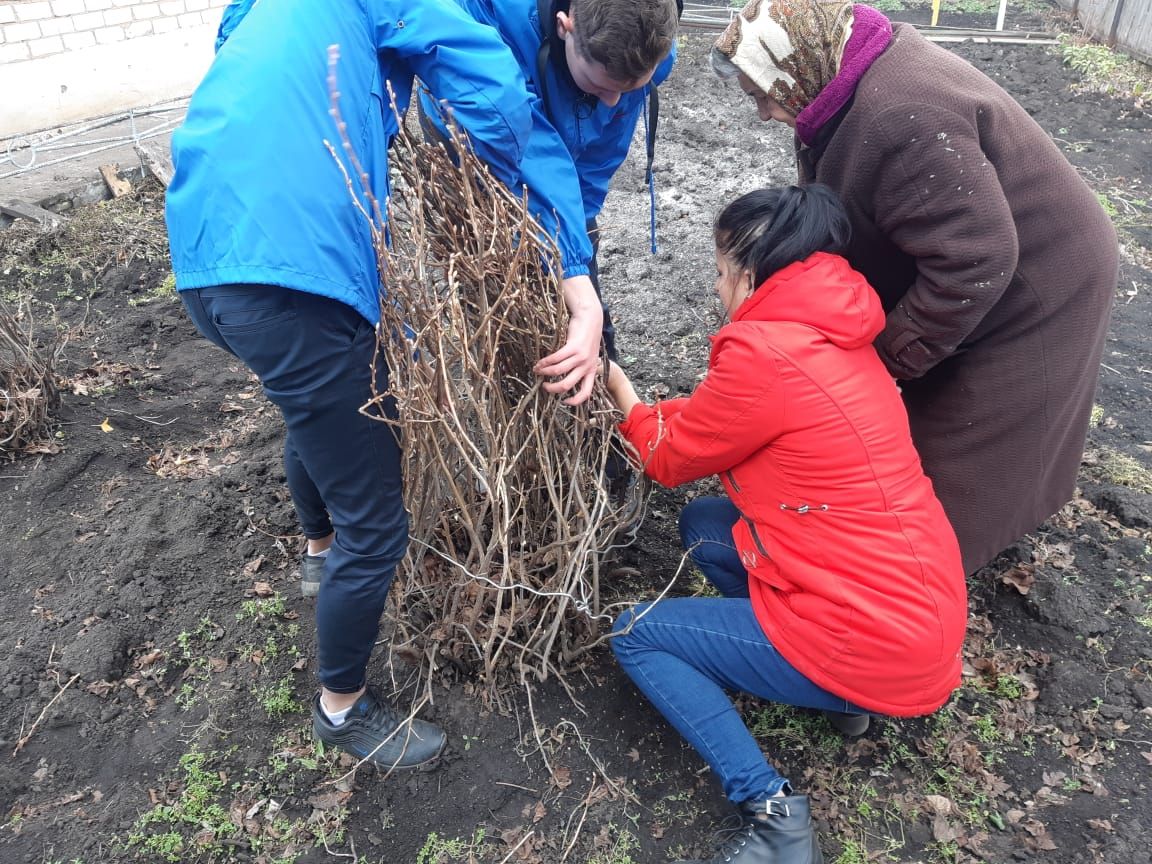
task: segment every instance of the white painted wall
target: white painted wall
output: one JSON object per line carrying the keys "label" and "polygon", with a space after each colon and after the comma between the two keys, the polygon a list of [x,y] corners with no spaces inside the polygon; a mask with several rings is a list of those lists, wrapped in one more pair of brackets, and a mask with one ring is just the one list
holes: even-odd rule
{"label": "white painted wall", "polygon": [[215,33],[225,0],[13,0],[0,1],[0,138],[37,131],[190,95],[212,60]]}

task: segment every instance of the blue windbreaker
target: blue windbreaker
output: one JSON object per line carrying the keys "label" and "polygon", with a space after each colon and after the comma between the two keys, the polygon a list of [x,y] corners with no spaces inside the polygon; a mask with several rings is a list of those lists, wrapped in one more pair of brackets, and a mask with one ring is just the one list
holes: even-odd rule
{"label": "blue windbreaker", "polygon": [[[530,208],[547,232],[557,238],[565,277],[587,274],[593,250],[585,225],[601,212],[612,177],[625,159],[637,124],[646,109],[649,90],[665,81],[676,59],[675,44],[646,87],[622,94],[615,107],[591,101],[571,80],[560,52],[554,46],[547,69],[548,116],[537,85],[537,56],[543,39],[536,0],[456,0],[477,21],[494,27],[511,49],[519,68],[508,72],[527,79],[532,98],[532,131],[521,166],[520,180],[528,189]],[[419,95],[430,118],[438,115],[424,94]]]}
{"label": "blue windbreaker", "polygon": [[398,128],[386,94],[389,82],[401,113],[409,103],[414,75],[450,106],[478,154],[504,183],[515,184],[532,120],[524,83],[508,50],[495,31],[472,20],[450,0],[239,0],[230,33],[191,100],[185,122],[173,136],[174,177],[167,193],[166,216],[178,290],[236,283],[276,285],[315,293],[347,303],[374,324],[379,318],[379,278],[369,223],[355,205],[341,166],[347,171],[361,204],[367,206],[360,182],[342,148],[330,110],[328,48],[338,44],[341,55],[336,70],[340,109],[350,140],[382,207],[388,195],[387,145]]}

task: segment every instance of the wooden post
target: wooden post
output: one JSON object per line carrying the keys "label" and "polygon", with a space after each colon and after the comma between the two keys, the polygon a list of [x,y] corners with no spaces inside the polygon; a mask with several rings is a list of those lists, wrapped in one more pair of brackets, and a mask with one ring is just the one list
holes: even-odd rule
{"label": "wooden post", "polygon": [[99,166],[99,172],[103,178],[113,198],[118,198],[132,191],[132,186],[130,182],[119,177],[118,174],[118,167],[115,163]]}
{"label": "wooden post", "polygon": [[45,227],[50,227],[67,222],[66,217],[38,206],[20,201],[11,200],[9,201],[0,201],[0,214],[14,218],[26,219]]}
{"label": "wooden post", "polygon": [[1117,0],[1117,4],[1107,40],[1107,44],[1111,48],[1115,47],[1118,28],[1121,19],[1125,4],[1125,0]]}
{"label": "wooden post", "polygon": [[996,26],[995,28],[997,32],[1003,31],[1005,22],[1007,5],[1008,0],[1000,0],[997,18]]}
{"label": "wooden post", "polygon": [[930,26],[934,27],[938,25],[941,4],[941,0],[933,0],[932,5],[932,9],[931,22]]}
{"label": "wooden post", "polygon": [[144,166],[166,189],[171,181],[174,171],[172,163],[166,149],[147,142],[142,141],[135,144],[135,150]]}

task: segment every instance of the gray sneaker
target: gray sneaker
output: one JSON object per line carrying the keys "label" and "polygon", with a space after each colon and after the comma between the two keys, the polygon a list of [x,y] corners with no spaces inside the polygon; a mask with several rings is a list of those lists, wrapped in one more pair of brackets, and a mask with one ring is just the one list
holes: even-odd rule
{"label": "gray sneaker", "polygon": [[334,727],[321,709],[319,692],[312,701],[313,734],[321,741],[344,750],[360,759],[368,759],[384,769],[417,767],[430,762],[440,755],[446,743],[445,732],[433,723],[416,719],[406,722],[404,716],[388,703],[380,701],[369,688],[353,706],[344,723]]}
{"label": "gray sneaker", "polygon": [[322,579],[324,573],[326,557],[320,556],[313,556],[306,553],[301,556],[300,571],[300,584],[302,596],[307,597],[317,597]]}

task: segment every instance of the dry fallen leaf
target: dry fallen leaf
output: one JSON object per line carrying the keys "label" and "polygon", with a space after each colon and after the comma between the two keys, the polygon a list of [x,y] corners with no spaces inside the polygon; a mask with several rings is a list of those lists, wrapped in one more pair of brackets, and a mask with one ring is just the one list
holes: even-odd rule
{"label": "dry fallen leaf", "polygon": [[1031,818],[1021,823],[1021,827],[1031,836],[1026,838],[1026,845],[1034,849],[1048,851],[1056,850],[1057,846],[1048,835],[1046,825],[1035,818]]}
{"label": "dry fallen leaf", "polygon": [[953,810],[953,804],[951,800],[944,796],[938,795],[925,795],[925,801],[931,813],[939,815],[949,815]]}
{"label": "dry fallen leaf", "polygon": [[103,421],[98,427],[105,433],[110,433],[114,430],[109,421],[109,418],[106,417]]}
{"label": "dry fallen leaf", "polygon": [[553,781],[558,789],[565,789],[571,786],[571,769],[563,766],[558,766],[553,772]]}
{"label": "dry fallen leaf", "polygon": [[1005,572],[1000,578],[1001,582],[1014,588],[1022,595],[1027,595],[1035,582],[1035,574],[1033,565],[1020,565]]}

